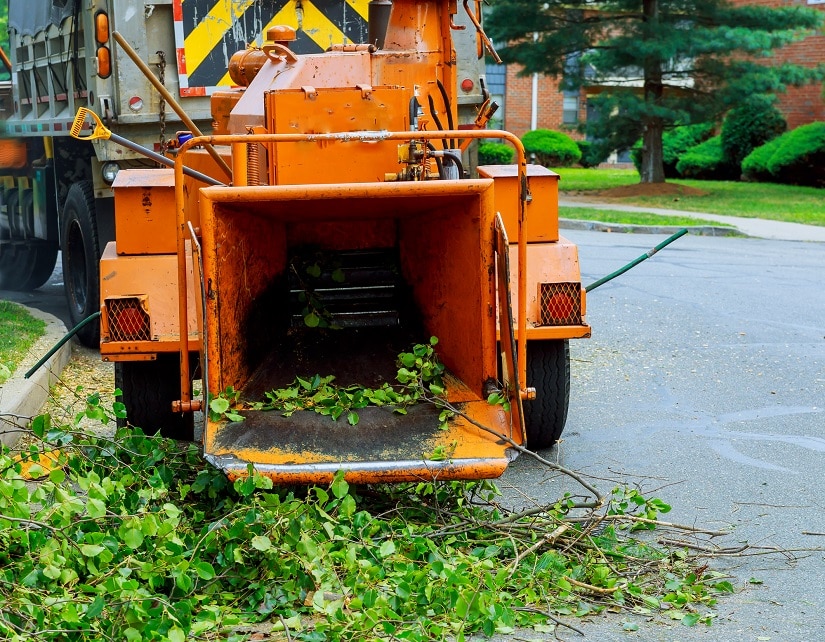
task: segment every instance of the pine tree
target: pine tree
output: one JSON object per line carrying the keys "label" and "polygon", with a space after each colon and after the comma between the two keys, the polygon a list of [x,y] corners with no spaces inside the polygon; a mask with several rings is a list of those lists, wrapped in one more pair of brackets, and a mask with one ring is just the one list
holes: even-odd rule
{"label": "pine tree", "polygon": [[664,182],[662,132],[675,126],[718,121],[728,109],[748,95],[782,92],[790,85],[801,85],[825,78],[825,64],[812,69],[792,64],[772,64],[770,57],[773,50],[810,35],[823,21],[823,13],[806,7],[735,6],[725,0],[496,0],[486,22],[487,31],[498,44],[499,53],[505,62],[521,64],[525,74],[541,73],[562,79],[562,86],[571,90],[582,86],[597,89],[588,100],[599,116],[588,120],[586,127],[589,139],[605,150],[629,149],[640,137],[643,141],[641,179],[645,183]]}

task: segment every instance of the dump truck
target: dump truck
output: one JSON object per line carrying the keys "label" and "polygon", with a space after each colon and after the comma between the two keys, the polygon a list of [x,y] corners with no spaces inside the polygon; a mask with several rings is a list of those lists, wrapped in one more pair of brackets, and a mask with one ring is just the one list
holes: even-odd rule
{"label": "dump truck", "polygon": [[[91,143],[75,140],[68,134],[79,106],[95,110],[112,132],[164,155],[180,129],[190,129],[173,107],[174,100],[202,133],[212,131],[211,93],[232,85],[228,70],[230,56],[250,44],[261,46],[266,29],[274,24],[290,25],[297,33],[291,48],[298,54],[320,53],[333,44],[361,43],[367,40],[368,0],[158,0],[153,2],[133,0],[8,0],[9,50],[0,54],[0,64],[12,79],[0,82],[0,289],[33,290],[48,281],[59,255],[62,259],[64,286],[72,325],[77,325],[99,309],[99,259],[107,243],[115,239],[112,181],[120,168],[156,167],[140,153],[102,138]],[[460,79],[469,82],[459,93],[459,118],[471,121],[475,117],[472,106],[481,103],[483,78],[474,31],[458,32]],[[115,30],[127,40],[153,74],[148,78],[111,39]],[[95,348],[99,342],[99,323],[82,325],[77,334],[83,343]],[[154,82],[168,90],[168,100]]]}
{"label": "dump truck", "polygon": [[[569,339],[590,336],[576,246],[558,234],[558,175],[542,167],[528,165],[519,139],[511,133],[485,129],[493,105],[482,99],[472,123],[459,124],[460,97],[473,81],[459,76],[456,41],[470,31],[477,46],[486,45],[477,3],[466,0],[374,0],[369,3],[368,32],[363,42],[334,44],[321,53],[299,53],[295,28],[285,23],[268,26],[259,45],[236,52],[227,65],[232,87],[211,92],[212,134],[179,133],[168,168],[121,168],[112,184],[116,239],[105,246],[100,263],[100,356],[113,362],[130,423],[180,440],[194,437],[196,416],[205,458],[233,478],[256,472],[281,483],[325,483],[341,471],[350,482],[493,478],[501,475],[520,448],[547,448],[560,438],[566,419],[570,389]],[[515,165],[466,168],[463,154],[476,140],[504,140],[516,150]],[[70,134],[79,139],[111,142],[114,137],[104,121],[86,107],[73,120]]]}

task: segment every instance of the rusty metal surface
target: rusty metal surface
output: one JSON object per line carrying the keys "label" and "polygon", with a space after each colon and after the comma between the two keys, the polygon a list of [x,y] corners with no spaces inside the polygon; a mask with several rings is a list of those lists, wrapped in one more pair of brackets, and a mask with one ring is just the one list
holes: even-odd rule
{"label": "rusty metal surface", "polygon": [[[514,456],[507,442],[487,432],[480,430],[461,417],[451,420],[446,431],[439,428],[439,408],[424,403],[409,407],[407,415],[400,415],[385,407],[369,407],[359,410],[359,423],[353,427],[342,418],[337,421],[310,411],[299,411],[288,418],[276,412],[248,411],[243,422],[218,424],[208,423],[204,452],[210,461],[232,475],[246,475],[248,463],[253,463],[258,471],[280,483],[302,481],[323,481],[331,478],[337,470],[346,470],[348,479],[361,482],[396,481],[437,477],[444,479],[498,477]],[[509,433],[509,416],[500,408],[478,400],[458,405],[464,412],[478,422],[504,433]]]}

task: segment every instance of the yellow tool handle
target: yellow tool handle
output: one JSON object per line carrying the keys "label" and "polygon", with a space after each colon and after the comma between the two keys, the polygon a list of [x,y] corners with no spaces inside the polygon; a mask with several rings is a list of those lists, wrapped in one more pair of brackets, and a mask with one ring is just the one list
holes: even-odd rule
{"label": "yellow tool handle", "polygon": [[[92,111],[85,107],[80,107],[77,112],[70,130],[70,135],[74,138],[85,141],[99,139],[109,139],[113,133],[106,128],[98,116]],[[87,116],[91,116],[95,123],[95,127],[92,133],[86,137],[80,135],[85,123]]]}

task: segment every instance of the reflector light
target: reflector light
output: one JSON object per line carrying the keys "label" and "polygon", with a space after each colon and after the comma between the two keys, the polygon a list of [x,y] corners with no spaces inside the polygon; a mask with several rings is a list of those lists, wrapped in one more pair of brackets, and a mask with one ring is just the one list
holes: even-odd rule
{"label": "reflector light", "polygon": [[117,299],[107,299],[106,304],[108,316],[109,336],[111,341],[147,341],[151,339],[150,332],[150,317],[142,307],[138,298],[119,298]]}
{"label": "reflector light", "polygon": [[99,77],[104,78],[108,78],[111,74],[111,58],[109,49],[105,46],[99,46],[96,53],[97,61],[97,72]]}
{"label": "reflector light", "polygon": [[99,11],[95,16],[95,36],[97,43],[102,45],[108,43],[109,39],[109,21],[108,16],[104,11]]}
{"label": "reflector light", "polygon": [[582,324],[580,291],[581,287],[579,283],[541,283],[539,287],[539,293],[541,325],[546,326],[571,325],[578,325]]}
{"label": "reflector light", "polygon": [[461,89],[465,92],[471,92],[474,87],[474,83],[472,79],[466,78],[461,82]]}

